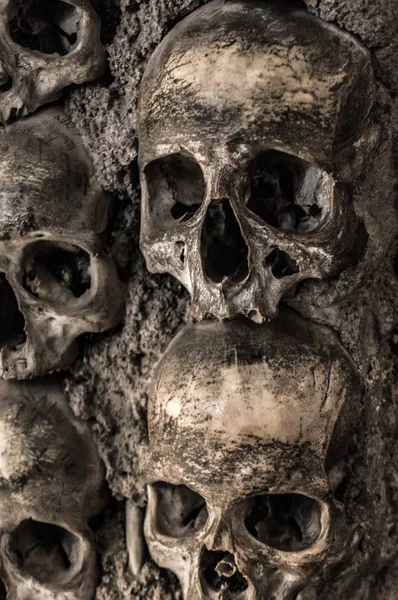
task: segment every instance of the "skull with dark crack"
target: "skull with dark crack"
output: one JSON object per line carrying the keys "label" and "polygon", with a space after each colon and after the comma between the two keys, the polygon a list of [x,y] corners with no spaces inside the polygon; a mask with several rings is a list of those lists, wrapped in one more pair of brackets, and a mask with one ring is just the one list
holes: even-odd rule
{"label": "skull with dark crack", "polygon": [[139,107],[139,159],[142,188],[142,215],[141,246],[151,272],[168,272],[180,280],[192,295],[192,316],[199,319],[209,314],[222,319],[244,314],[256,321],[274,318],[281,298],[292,293],[299,281],[335,277],[362,257],[367,246],[366,206],[354,211],[353,186],[380,137],[374,118],[375,82],[368,52],[351,36],[309,14],[294,3],[242,0],[214,1],[188,16],[168,34],[151,57],[141,85]]}
{"label": "skull with dark crack", "polygon": [[343,491],[347,474],[346,453],[362,402],[362,382],[351,359],[331,330],[308,322],[294,313],[284,312],[269,324],[257,325],[248,320],[221,323],[209,322],[187,326],[172,342],[159,364],[151,386],[148,421],[149,430],[148,489],[149,494],[145,525],[145,535],[151,555],[160,566],[170,569],[179,577],[185,599],[293,600],[309,598],[326,569],[340,564],[358,542],[357,530],[345,519]]}
{"label": "skull with dark crack", "polygon": [[5,378],[27,378],[69,366],[76,356],[76,338],[84,333],[104,331],[120,322],[123,312],[123,289],[117,275],[114,263],[105,250],[100,237],[107,224],[109,201],[95,178],[93,166],[81,140],[71,133],[62,114],[51,109],[20,121],[0,132],[0,287],[1,291],[0,312],[0,375]]}

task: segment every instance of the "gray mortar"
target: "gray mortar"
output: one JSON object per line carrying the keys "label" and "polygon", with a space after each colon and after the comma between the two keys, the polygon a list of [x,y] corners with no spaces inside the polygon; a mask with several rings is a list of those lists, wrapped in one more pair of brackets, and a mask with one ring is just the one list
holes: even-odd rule
{"label": "gray mortar", "polygon": [[[81,343],[81,360],[65,379],[75,413],[90,422],[107,469],[107,478],[115,499],[97,528],[103,574],[96,600],[116,600],[128,598],[163,600],[180,598],[179,586],[174,577],[149,562],[137,580],[128,573],[124,534],[124,500],[129,498],[145,504],[145,492],[140,482],[140,467],[146,444],[145,409],[148,384],[157,360],[185,319],[188,298],[182,288],[168,276],[150,276],[138,248],[139,212],[139,190],[137,180],[136,98],[139,81],[153,49],[175,22],[205,2],[198,0],[99,0],[96,4],[103,23],[103,38],[109,54],[109,72],[99,82],[70,90],[66,104],[75,124],[91,151],[100,181],[113,196],[113,216],[108,233],[108,240],[127,285],[127,312],[124,326],[109,334],[83,339]],[[398,369],[398,274],[393,267],[398,248],[398,243],[378,266],[359,293],[342,304],[327,311],[319,307],[321,296],[333,297],[337,283],[304,285],[292,305],[315,320],[333,327],[339,334],[344,345],[352,354],[367,383],[367,402],[363,423],[353,437],[358,449],[352,456],[352,472],[347,495],[347,512],[362,528],[363,538],[351,561],[319,587],[318,600],[375,600],[396,600],[398,596],[397,554],[398,526],[398,393],[397,389]],[[357,36],[371,51],[379,83],[385,88],[386,106],[392,105],[392,127],[398,125],[398,104],[395,98],[398,88],[398,7],[397,0],[308,0],[307,4],[318,16],[336,24]],[[376,194],[379,185],[394,187],[381,173],[380,181],[372,184]]]}

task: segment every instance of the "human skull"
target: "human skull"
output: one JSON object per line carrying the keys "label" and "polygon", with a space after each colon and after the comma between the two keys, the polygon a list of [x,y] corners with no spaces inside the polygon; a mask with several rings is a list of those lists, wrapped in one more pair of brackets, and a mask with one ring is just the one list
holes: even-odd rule
{"label": "human skull", "polygon": [[100,41],[100,21],[88,0],[5,0],[0,0],[0,120],[6,121],[11,117],[21,116],[33,112],[40,106],[58,98],[67,86],[94,80],[103,73],[105,66],[105,53]]}
{"label": "human skull", "polygon": [[74,417],[56,381],[46,378],[29,382],[0,381],[0,554],[1,574],[11,600],[90,600],[94,595],[97,579],[96,553],[88,520],[96,515],[104,508],[107,496],[104,490],[104,470],[87,426]]}
{"label": "human skull", "polygon": [[0,132],[0,280],[2,291],[0,357],[0,375],[5,378],[24,378],[67,367],[76,356],[76,337],[87,332],[100,332],[116,325],[122,317],[123,293],[113,262],[104,250],[99,235],[104,229],[107,221],[108,203],[94,176],[92,164],[80,140],[71,134],[62,115],[55,111],[48,111],[20,121]]}
{"label": "human skull", "polygon": [[275,317],[279,301],[303,279],[334,277],[362,256],[368,240],[361,210],[355,212],[352,199],[352,186],[362,169],[362,164],[379,137],[372,118],[375,84],[368,52],[352,37],[289,3],[273,1],[215,0],[188,16],[171,31],[152,55],[141,85],[139,107],[139,156],[142,190],[142,221],[141,246],[151,272],[170,272],[191,292],[193,317],[202,318],[208,313],[218,318],[230,318],[242,313],[258,321]]}
{"label": "human skull", "polygon": [[145,525],[145,535],[151,555],[160,566],[174,571],[179,578],[185,599],[303,600],[326,568],[339,562],[356,542],[354,527],[346,522],[341,494],[347,469],[344,460],[362,399],[362,386],[352,361],[332,331],[306,321],[294,313],[284,312],[270,324],[257,325],[248,320],[221,323],[207,322],[187,326],[170,345],[159,365],[152,383],[149,404],[148,504]]}

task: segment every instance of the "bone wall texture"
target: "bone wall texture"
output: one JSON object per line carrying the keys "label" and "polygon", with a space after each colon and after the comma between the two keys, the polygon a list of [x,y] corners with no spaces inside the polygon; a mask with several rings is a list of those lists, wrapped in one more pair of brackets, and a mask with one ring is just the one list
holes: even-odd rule
{"label": "bone wall texture", "polygon": [[[110,333],[81,339],[81,359],[66,377],[65,383],[75,414],[88,422],[92,429],[107,471],[107,479],[114,499],[102,519],[95,523],[103,575],[96,596],[98,600],[137,599],[180,599],[179,585],[173,575],[161,571],[149,560],[138,579],[129,574],[124,529],[124,503],[127,498],[145,505],[145,491],[141,483],[141,468],[146,442],[145,420],[148,385],[155,366],[162,352],[187,318],[189,311],[188,295],[170,276],[153,276],[148,273],[138,247],[139,221],[139,192],[137,163],[136,108],[137,90],[144,68],[156,45],[177,21],[205,2],[198,0],[98,0],[96,7],[102,20],[103,38],[109,57],[108,71],[99,81],[68,91],[65,107],[92,154],[100,183],[112,196],[112,217],[106,236],[126,286],[126,316],[124,325]],[[398,351],[398,267],[397,248],[393,246],[373,272],[360,292],[332,309],[323,310],[318,301],[322,296],[334,297],[336,283],[304,285],[292,305],[315,321],[329,325],[338,333],[343,344],[352,355],[365,380],[367,390],[362,422],[353,437],[357,449],[350,458],[352,470],[346,506],[349,518],[360,525],[362,540],[352,558],[326,583],[321,583],[316,597],[324,600],[346,598],[392,600],[397,598],[398,480],[398,396],[394,382],[397,376],[396,355]],[[385,99],[383,118],[390,129],[398,127],[398,67],[398,0],[307,0],[309,10],[353,34],[370,50],[378,82]],[[391,176],[381,173],[379,180],[371,182],[375,202],[383,186],[395,187]],[[386,222],[386,231],[394,224]]]}

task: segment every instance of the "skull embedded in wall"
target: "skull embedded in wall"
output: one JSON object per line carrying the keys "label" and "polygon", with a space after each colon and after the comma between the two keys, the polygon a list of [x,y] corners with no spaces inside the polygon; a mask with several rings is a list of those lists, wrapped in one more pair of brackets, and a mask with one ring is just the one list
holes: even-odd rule
{"label": "skull embedded in wall", "polygon": [[0,426],[1,430],[0,489],[0,554],[1,574],[11,600],[89,600],[93,598],[97,581],[97,562],[92,533],[87,522],[104,508],[106,497],[104,486],[104,470],[87,426],[75,418],[56,382],[45,379],[29,382],[14,382],[0,381]]}
{"label": "skull embedded in wall", "polygon": [[76,356],[76,338],[84,333],[103,331],[116,325],[122,317],[123,293],[113,262],[105,251],[99,235],[107,224],[108,203],[94,176],[92,164],[81,142],[69,132],[59,113],[50,110],[18,122],[0,133],[0,287],[1,291],[0,314],[1,321],[0,358],[0,374],[6,378],[24,378],[67,367]]}
{"label": "skull embedded in wall", "polygon": [[10,118],[33,112],[40,106],[58,98],[67,86],[91,81],[101,75],[105,67],[105,55],[100,38],[100,21],[88,0],[4,0],[0,0],[0,119],[5,122]]}
{"label": "skull embedded in wall", "polygon": [[201,318],[207,314],[226,319],[242,313],[258,321],[275,317],[280,298],[292,292],[299,281],[337,276],[362,256],[368,242],[362,209],[355,214],[351,189],[378,137],[372,119],[375,85],[369,55],[353,37],[319,20],[294,4],[274,1],[215,0],[198,10],[177,25],[154,52],[141,83],[139,113],[140,170],[143,194],[141,246],[151,272],[170,272],[191,292],[193,317]]}
{"label": "skull embedded in wall", "polygon": [[151,388],[148,419],[150,451],[148,463],[148,504],[145,525],[145,535],[152,558],[162,567],[170,569],[179,577],[185,599],[295,600],[306,596],[330,566],[338,565],[356,543],[355,527],[347,522],[342,501],[347,470],[346,453],[362,400],[362,386],[352,361],[332,331],[306,321],[294,313],[284,312],[270,324],[257,325],[248,320],[221,323],[209,322],[187,326],[172,342],[158,366]]}

